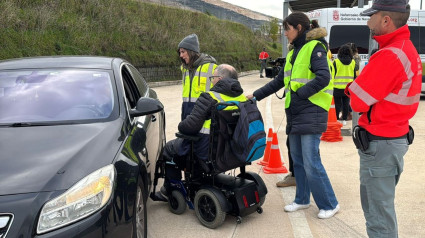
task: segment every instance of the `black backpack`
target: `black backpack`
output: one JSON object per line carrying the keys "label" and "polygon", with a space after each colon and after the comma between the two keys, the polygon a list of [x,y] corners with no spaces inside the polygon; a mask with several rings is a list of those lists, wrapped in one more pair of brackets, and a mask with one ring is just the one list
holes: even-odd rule
{"label": "black backpack", "polygon": [[[264,124],[260,113],[257,107],[255,99],[250,101],[240,102],[234,101],[217,104],[212,114],[212,122],[211,126],[212,130],[210,141],[213,144],[210,148],[210,153],[212,160],[213,166],[215,170],[221,172],[243,166],[262,157],[266,146],[266,134],[264,130]],[[237,106],[237,110],[230,111],[222,110],[228,106]]]}

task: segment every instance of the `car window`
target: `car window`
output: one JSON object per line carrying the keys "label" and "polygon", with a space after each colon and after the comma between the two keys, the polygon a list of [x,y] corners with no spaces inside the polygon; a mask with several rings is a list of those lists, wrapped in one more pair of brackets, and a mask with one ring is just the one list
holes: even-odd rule
{"label": "car window", "polygon": [[141,96],[133,79],[129,71],[126,67],[122,67],[122,74],[123,82],[125,93],[126,98],[131,108],[135,108],[137,103],[137,101]]}
{"label": "car window", "polygon": [[110,72],[105,71],[87,70],[63,69],[54,69],[50,70],[36,70],[14,71],[0,72],[0,123],[43,122],[60,122],[74,120],[95,120],[108,118],[112,113],[114,106],[114,94],[110,76]]}
{"label": "car window", "polygon": [[130,65],[127,65],[127,66],[129,69],[136,85],[138,90],[139,90],[141,96],[146,96],[146,95],[148,88],[147,84],[145,80],[138,70],[134,67]]}

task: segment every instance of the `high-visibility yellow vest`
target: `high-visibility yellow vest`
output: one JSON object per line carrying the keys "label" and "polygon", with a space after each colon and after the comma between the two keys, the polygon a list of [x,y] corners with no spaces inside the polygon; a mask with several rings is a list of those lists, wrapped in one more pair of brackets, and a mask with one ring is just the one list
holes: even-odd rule
{"label": "high-visibility yellow vest", "polygon": [[182,79],[183,89],[182,98],[183,96],[183,102],[196,102],[202,92],[208,92],[213,85],[209,77],[212,76],[217,65],[214,63],[205,63],[207,64],[200,65],[197,69],[191,81],[189,71],[181,66],[182,73],[183,77]]}
{"label": "high-visibility yellow vest", "polygon": [[[285,103],[285,108],[289,108],[290,104],[291,96],[290,92],[291,90],[295,92],[301,87],[317,76],[310,70],[310,62],[312,53],[315,46],[319,44],[325,49],[327,48],[321,42],[316,40],[312,40],[305,44],[300,50],[297,56],[293,65],[290,63],[294,52],[292,49],[287,55],[284,70],[284,82],[286,94]],[[308,98],[310,102],[328,111],[330,107],[333,95],[333,89],[332,78],[331,73],[329,74],[330,80],[329,85],[317,93],[313,95]],[[323,56],[326,57],[328,63],[329,71],[332,72],[331,63],[328,57],[325,55]]]}
{"label": "high-visibility yellow vest", "polygon": [[[244,102],[247,100],[245,96],[242,94],[236,97],[231,97],[217,92],[211,91],[207,92],[210,94],[212,98],[219,102],[226,102],[233,101]],[[210,132],[211,123],[211,119],[205,121],[201,130],[200,129],[200,133],[205,134],[209,134]],[[223,110],[235,110],[239,108],[236,106],[228,106]]]}
{"label": "high-visibility yellow vest", "polygon": [[342,63],[339,59],[335,59],[335,63],[336,65],[337,71],[334,78],[334,88],[339,89],[345,89],[348,83],[353,82],[354,78],[355,60],[353,59],[349,65],[346,65]]}

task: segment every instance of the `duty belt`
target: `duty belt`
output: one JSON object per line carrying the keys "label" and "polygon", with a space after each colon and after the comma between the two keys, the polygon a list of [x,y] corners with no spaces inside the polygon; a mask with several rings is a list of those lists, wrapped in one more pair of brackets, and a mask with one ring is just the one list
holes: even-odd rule
{"label": "duty belt", "polygon": [[377,140],[389,140],[402,139],[407,138],[407,135],[406,134],[402,136],[398,137],[385,137],[377,136],[372,134],[367,131],[366,130],[367,138],[370,140],[368,141]]}

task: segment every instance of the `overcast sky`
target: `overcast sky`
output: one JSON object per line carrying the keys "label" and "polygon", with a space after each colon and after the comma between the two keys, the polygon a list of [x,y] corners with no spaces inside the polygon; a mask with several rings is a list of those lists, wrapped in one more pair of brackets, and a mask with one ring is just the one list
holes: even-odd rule
{"label": "overcast sky", "polygon": [[[226,2],[246,8],[252,10],[281,19],[283,18],[283,0],[221,0],[225,2]],[[421,0],[410,0],[410,4],[412,9],[420,9],[420,4]],[[372,3],[372,0],[369,0],[370,4]],[[424,7],[425,3],[423,3]],[[425,0],[422,1],[425,2]]]}

